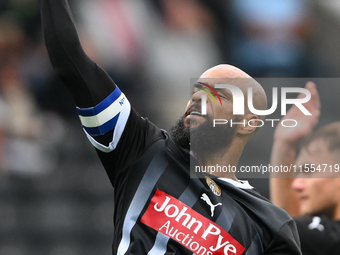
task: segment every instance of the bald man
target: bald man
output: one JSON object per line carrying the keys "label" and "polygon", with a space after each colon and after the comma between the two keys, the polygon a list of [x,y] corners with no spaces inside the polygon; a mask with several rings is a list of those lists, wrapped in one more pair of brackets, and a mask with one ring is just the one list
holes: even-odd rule
{"label": "bald man", "polygon": [[[190,171],[190,168],[213,166],[235,166],[246,143],[256,131],[255,127],[234,123],[252,120],[256,123],[260,117],[253,114],[246,108],[243,115],[233,116],[233,96],[230,89],[218,88],[219,83],[232,85],[246,93],[248,87],[253,87],[254,106],[261,110],[266,108],[266,98],[261,86],[242,71],[229,65],[222,65],[211,68],[200,77],[194,87],[192,96],[183,115],[169,134],[138,114],[121,91],[103,70],[90,60],[81,47],[68,5],[67,0],[41,0],[40,4],[45,41],[53,67],[69,89],[77,105],[77,109],[86,135],[95,148],[115,190],[114,204],[115,206],[112,254],[179,254],[183,255],[242,254],[254,255],[259,254],[301,254],[295,225],[289,215],[262,197],[246,182],[237,180],[233,172],[227,171],[212,175],[209,171],[201,172]],[[228,119],[235,125],[221,125],[214,127],[213,120],[217,118]]]}

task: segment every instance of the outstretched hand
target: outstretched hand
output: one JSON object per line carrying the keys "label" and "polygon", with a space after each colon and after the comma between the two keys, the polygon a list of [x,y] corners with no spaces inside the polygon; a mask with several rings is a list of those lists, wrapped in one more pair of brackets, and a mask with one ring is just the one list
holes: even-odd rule
{"label": "outstretched hand", "polygon": [[[274,167],[279,165],[288,166],[295,164],[296,156],[295,146],[297,142],[311,133],[315,125],[317,124],[320,113],[320,99],[315,84],[311,82],[306,83],[306,89],[310,90],[311,96],[309,101],[302,105],[312,114],[310,115],[306,115],[295,105],[293,105],[282,120],[289,119],[293,119],[297,121],[297,126],[293,127],[285,127],[281,125],[277,126],[274,136],[275,140],[273,145],[271,159],[271,163]],[[293,217],[300,215],[299,206],[299,202],[294,190],[292,188],[292,182],[294,181],[295,173],[293,172],[281,172],[279,173],[272,173],[270,177],[277,177],[270,179],[270,187],[271,199],[274,204],[285,210]],[[304,98],[305,96],[302,92],[297,98]]]}
{"label": "outstretched hand", "polygon": [[[308,102],[304,103],[304,107],[313,115],[306,115],[294,104],[287,113],[281,120],[289,119],[293,119],[297,121],[297,126],[293,127],[285,127],[281,125],[278,125],[275,131],[274,137],[276,141],[279,141],[295,145],[298,141],[307,136],[312,132],[314,126],[317,124],[320,113],[320,108],[321,108],[319,96],[317,91],[316,86],[313,82],[307,82],[306,87],[311,93],[311,98]],[[306,94],[300,93],[298,98],[304,98]]]}

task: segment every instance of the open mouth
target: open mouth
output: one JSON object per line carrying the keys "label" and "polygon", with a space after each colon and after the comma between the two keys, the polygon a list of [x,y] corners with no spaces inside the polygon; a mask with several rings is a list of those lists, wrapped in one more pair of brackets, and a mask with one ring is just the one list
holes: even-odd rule
{"label": "open mouth", "polygon": [[202,116],[201,111],[199,108],[197,104],[195,105],[193,105],[186,111],[185,116],[194,115],[198,116]]}
{"label": "open mouth", "polygon": [[197,111],[193,111],[188,114],[190,115],[194,115],[201,116],[203,115],[199,112]]}

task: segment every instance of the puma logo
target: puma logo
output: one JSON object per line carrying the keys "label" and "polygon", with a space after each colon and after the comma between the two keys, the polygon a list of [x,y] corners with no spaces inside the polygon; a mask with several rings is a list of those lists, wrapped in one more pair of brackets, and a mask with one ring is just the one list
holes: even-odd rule
{"label": "puma logo", "polygon": [[320,225],[321,221],[321,218],[316,216],[315,216],[312,221],[308,226],[308,227],[311,231],[313,229],[318,229],[319,231],[323,231],[324,229],[324,227],[321,223]]}
{"label": "puma logo", "polygon": [[203,192],[201,199],[205,201],[210,207],[211,211],[211,217],[215,216],[214,215],[214,213],[215,207],[216,207],[220,205],[222,205],[222,203],[219,203],[215,205],[213,204],[212,203],[209,197],[204,193]]}

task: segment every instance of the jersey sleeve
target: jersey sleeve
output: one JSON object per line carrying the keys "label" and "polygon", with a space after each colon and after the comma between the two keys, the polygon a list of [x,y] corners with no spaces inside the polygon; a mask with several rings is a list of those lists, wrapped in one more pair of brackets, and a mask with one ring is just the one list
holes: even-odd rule
{"label": "jersey sleeve", "polygon": [[296,226],[294,221],[292,219],[282,226],[273,239],[267,248],[264,254],[269,255],[302,255],[300,246],[300,242]]}
{"label": "jersey sleeve", "polygon": [[89,108],[94,107],[110,95],[116,88],[115,84],[106,72],[95,63],[87,56],[82,47],[79,38],[67,0],[40,0],[40,7],[43,31],[46,46],[50,60],[54,69],[71,93],[78,107],[83,108]]}
{"label": "jersey sleeve", "polygon": [[[82,48],[69,5],[67,0],[40,0],[40,7],[43,31],[46,46],[52,66],[58,75],[69,90],[77,106],[77,110],[84,130],[89,140],[97,150],[104,166],[110,177],[111,181],[117,173],[125,169],[131,164],[155,141],[163,137],[162,132],[147,120],[140,117],[138,113],[132,109],[130,104],[125,96],[105,71],[89,58]],[[119,149],[116,147],[120,144]]]}
{"label": "jersey sleeve", "polygon": [[301,242],[301,249],[304,255],[334,254],[340,254],[340,221],[331,219],[324,215],[323,216],[319,216],[301,216],[294,219],[296,223],[300,238]]}

